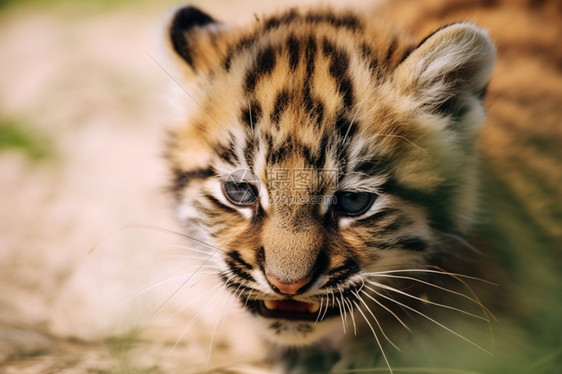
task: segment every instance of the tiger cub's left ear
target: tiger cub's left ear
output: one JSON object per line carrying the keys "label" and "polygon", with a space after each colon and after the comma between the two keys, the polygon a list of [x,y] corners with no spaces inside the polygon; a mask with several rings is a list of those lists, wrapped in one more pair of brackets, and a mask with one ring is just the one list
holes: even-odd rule
{"label": "tiger cub's left ear", "polygon": [[176,10],[173,14],[172,18],[168,25],[167,34],[169,44],[173,52],[174,58],[179,64],[184,72],[186,67],[188,72],[198,74],[210,68],[214,65],[218,63],[226,51],[226,43],[222,42],[222,37],[226,29],[225,25],[217,21],[207,14],[195,7],[191,6],[186,6]]}
{"label": "tiger cub's left ear", "polygon": [[404,93],[413,95],[434,111],[454,117],[461,115],[480,103],[483,97],[495,63],[495,48],[486,31],[470,23],[455,23],[442,28],[425,38],[405,59],[397,68],[394,73],[394,78],[400,90]]}

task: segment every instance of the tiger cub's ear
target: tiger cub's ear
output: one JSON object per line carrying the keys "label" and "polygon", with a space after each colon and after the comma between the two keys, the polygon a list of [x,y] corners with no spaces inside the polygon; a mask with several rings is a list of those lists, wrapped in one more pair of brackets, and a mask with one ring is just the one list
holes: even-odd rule
{"label": "tiger cub's ear", "polygon": [[456,23],[444,27],[429,35],[411,52],[397,68],[394,74],[394,78],[403,93],[410,94],[422,101],[424,106],[440,114],[451,116],[454,120],[462,122],[462,116],[475,107],[480,107],[495,61],[495,49],[486,31],[470,23]]}
{"label": "tiger cub's ear", "polygon": [[176,10],[168,25],[167,34],[169,45],[173,51],[174,58],[180,65],[182,71],[186,70],[191,73],[199,74],[209,69],[220,61],[226,50],[226,43],[220,42],[226,29],[225,25],[217,21],[207,14],[192,6],[186,6]]}

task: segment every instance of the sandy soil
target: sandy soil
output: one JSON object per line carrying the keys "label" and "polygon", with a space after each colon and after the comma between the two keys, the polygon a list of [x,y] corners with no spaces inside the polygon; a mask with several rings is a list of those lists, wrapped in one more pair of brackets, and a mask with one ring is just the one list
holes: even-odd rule
{"label": "sandy soil", "polygon": [[[20,150],[1,150],[0,155],[0,357],[0,371],[7,373],[95,373],[197,371],[210,367],[259,360],[258,342],[245,332],[243,344],[232,345],[233,336],[246,327],[235,312],[227,315],[222,311],[233,307],[224,295],[207,293],[214,285],[183,289],[172,295],[193,271],[193,260],[177,256],[185,252],[171,246],[188,244],[177,235],[158,231],[162,228],[177,231],[169,196],[165,193],[166,171],[162,156],[165,130],[171,123],[166,100],[171,79],[153,59],[167,68],[158,40],[161,21],[173,2],[125,2],[115,5],[77,4],[61,0],[52,4],[45,2],[21,3],[0,9],[0,83],[0,119],[17,123],[48,149],[48,157],[33,159]],[[251,2],[227,3],[207,0],[203,7],[227,19],[247,9],[261,9]],[[252,17],[252,10],[237,20]],[[224,323],[237,327],[224,329]]]}

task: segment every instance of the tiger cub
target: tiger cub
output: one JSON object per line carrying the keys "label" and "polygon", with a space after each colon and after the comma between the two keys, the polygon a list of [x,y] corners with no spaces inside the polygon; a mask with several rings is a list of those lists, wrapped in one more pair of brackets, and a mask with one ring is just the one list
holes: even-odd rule
{"label": "tiger cub", "polygon": [[[479,180],[476,141],[486,116],[483,103],[496,58],[496,50],[486,30],[467,22],[449,23],[418,39],[397,31],[384,22],[357,12],[315,7],[307,10],[293,9],[263,18],[246,27],[231,28],[193,6],[177,9],[168,27],[168,40],[173,58],[185,82],[193,82],[183,103],[190,106],[181,125],[174,131],[167,151],[179,219],[188,233],[205,249],[218,277],[237,300],[272,347],[276,362],[283,372],[321,372],[382,367],[391,372],[397,361],[405,365],[434,365],[432,349],[447,357],[450,343],[458,350],[488,351],[486,321],[493,318],[487,306],[502,302],[497,294],[482,303],[478,287],[493,295],[494,287],[478,277],[494,280],[493,260],[483,267],[477,250],[466,241],[475,221]],[[485,322],[474,331],[471,322],[455,324],[458,319]]]}

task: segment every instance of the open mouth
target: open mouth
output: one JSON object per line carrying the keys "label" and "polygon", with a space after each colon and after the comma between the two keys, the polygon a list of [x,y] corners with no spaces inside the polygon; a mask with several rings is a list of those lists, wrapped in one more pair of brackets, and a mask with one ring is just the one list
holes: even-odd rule
{"label": "open mouth", "polygon": [[263,317],[268,318],[293,320],[316,321],[321,321],[325,318],[339,313],[337,308],[328,307],[328,311],[324,308],[320,309],[320,303],[316,302],[303,302],[290,299],[285,299],[283,300],[267,300],[263,301],[257,300],[247,304],[246,307],[254,311]]}

